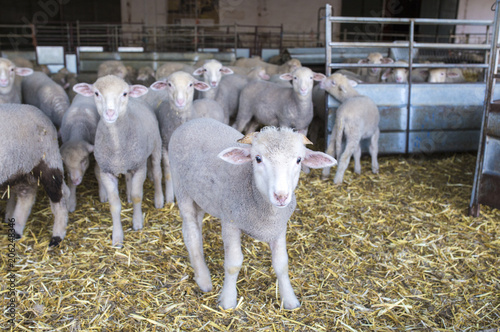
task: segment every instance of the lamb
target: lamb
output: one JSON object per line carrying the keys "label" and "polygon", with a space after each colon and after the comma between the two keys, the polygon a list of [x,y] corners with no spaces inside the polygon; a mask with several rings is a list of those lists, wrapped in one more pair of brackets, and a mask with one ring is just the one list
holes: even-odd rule
{"label": "lamb", "polygon": [[219,84],[223,75],[228,75],[233,74],[233,71],[227,67],[223,66],[220,62],[214,59],[209,59],[211,60],[206,60],[202,66],[196,69],[193,73],[193,75],[198,76],[203,76],[203,81],[210,86],[210,90],[202,91],[200,92],[200,96],[203,98],[215,99],[218,91]]}
{"label": "lamb", "polygon": [[[327,149],[326,153],[332,156],[336,153],[338,161],[337,171],[334,178],[334,184],[342,184],[344,173],[348,166],[351,156],[354,155],[355,165],[354,169],[357,174],[361,174],[361,166],[360,162],[361,150],[360,143],[361,139],[370,138],[370,142],[369,151],[371,155],[372,163],[372,171],[376,174],[379,170],[379,165],[377,159],[378,150],[379,128],[378,126],[380,117],[378,109],[374,102],[368,97],[359,94],[354,88],[358,84],[340,74],[334,74],[320,83],[324,89],[341,103],[336,112],[336,116],[335,123]],[[341,153],[341,147],[343,135],[346,135],[346,146],[344,152]],[[326,167],[323,171],[323,178],[326,179],[331,171]]]}
{"label": "lamb", "polygon": [[154,204],[157,209],[162,208],[164,203],[163,193],[161,187],[161,139],[157,119],[153,112],[144,102],[134,99],[148,92],[146,87],[139,85],[129,85],[122,79],[113,75],[108,75],[98,79],[94,84],[80,83],[74,86],[74,90],[78,93],[88,97],[93,96],[100,118],[97,126],[94,145],[94,156],[100,169],[99,176],[109,202],[113,223],[112,245],[120,247],[123,245],[123,231],[120,218],[121,208],[121,203],[118,190],[118,175],[123,174],[129,179],[130,194],[133,205],[133,229],[138,230],[143,228],[142,204],[143,192],[143,184],[146,177],[148,157],[151,157],[152,172],[154,179]]}
{"label": "lamb", "polygon": [[142,85],[149,86],[156,81],[155,76],[155,71],[149,66],[144,66],[139,68],[138,73],[136,77],[136,84],[140,84]]}
{"label": "lamb", "polygon": [[31,75],[25,77],[22,82],[22,98],[25,103],[35,106],[44,112],[52,121],[57,128],[60,127],[64,113],[70,106],[69,98],[63,87],[53,81],[50,77],[43,73],[34,71]]}
{"label": "lamb", "polygon": [[103,77],[109,75],[114,75],[121,78],[125,80],[127,78],[128,72],[127,68],[126,67],[121,61],[115,60],[108,60],[110,61],[105,61],[100,64],[98,68],[97,76],[98,78]]}
{"label": "lamb", "polygon": [[227,124],[223,109],[216,101],[209,99],[198,99],[193,101],[194,90],[204,91],[210,89],[210,86],[204,82],[196,80],[191,74],[179,71],[172,74],[164,81],[157,81],[150,87],[155,90],[166,90],[168,97],[168,102],[162,103],[157,113],[162,140],[162,153],[163,167],[165,182],[165,192],[166,202],[170,203],[174,202],[174,194],[173,185],[171,180],[170,165],[168,154],[168,146],[171,136],[175,129],[185,122],[195,118],[206,117],[210,117]]}
{"label": "lamb", "polygon": [[170,62],[166,62],[161,65],[156,71],[156,80],[160,81],[165,79],[173,73],[178,71],[182,71],[190,74],[194,72],[195,68],[193,66],[189,65],[179,62],[172,61]]}
{"label": "lamb", "polygon": [[429,74],[428,79],[428,83],[463,83],[466,81],[460,68],[433,68],[428,71]]}
{"label": "lamb", "polygon": [[[377,67],[373,67],[369,68],[359,68],[358,73],[360,76],[362,81],[370,83],[379,83],[381,80],[381,68]],[[385,64],[392,63],[395,61],[391,58],[385,57],[381,54],[377,52],[373,52],[375,53],[370,53],[366,59],[362,59],[357,62],[360,64]]]}
{"label": "lamb", "polygon": [[179,208],[183,223],[182,227],[184,240],[194,272],[194,279],[202,291],[207,292],[213,290],[210,273],[204,259],[202,236],[202,222],[205,212],[220,219],[225,252],[225,278],[219,302],[223,309],[234,308],[237,303],[236,282],[243,259],[240,236],[243,232],[259,240],[269,243],[272,254],[272,264],[278,279],[280,294],[284,309],[293,309],[299,307],[300,303],[295,295],[288,276],[288,257],[286,247],[286,225],[296,206],[295,189],[299,179],[301,164],[316,168],[329,167],[336,163],[335,159],[323,153],[309,150],[303,145],[311,143],[303,135],[286,128],[267,128],[258,133],[253,133],[242,138],[242,134],[230,127],[211,119],[196,119],[184,124],[173,133],[169,145],[169,154],[172,170],[172,178]]}
{"label": "lamb", "polygon": [[[84,175],[89,165],[89,158],[94,149],[94,142],[97,125],[100,118],[93,98],[80,95],[76,95],[70,106],[63,116],[60,132],[62,143],[60,150],[64,165],[68,175],[68,186],[70,190],[70,195],[68,201],[68,211],[73,212],[76,207],[76,187],[81,184]],[[101,200],[105,200],[105,190],[99,182],[99,188]],[[97,163],[95,169],[95,174],[99,174],[99,169]]]}
{"label": "lamb", "polygon": [[21,238],[25,226],[36,197],[37,183],[41,183],[50,200],[50,204],[54,217],[53,231],[49,246],[57,246],[65,237],[68,218],[68,213],[66,205],[66,198],[70,193],[64,181],[63,165],[59,149],[56,130],[50,120],[40,110],[33,106],[20,104],[0,104],[0,111],[0,171],[0,191],[9,193],[6,211],[6,222],[14,222],[15,238]]}
{"label": "lamb", "polygon": [[234,64],[234,66],[244,67],[248,67],[252,68],[258,66],[263,67],[266,71],[267,74],[271,76],[277,74],[282,74],[289,73],[298,68],[302,66],[300,60],[296,59],[292,59],[288,61],[282,65],[276,65],[272,64],[262,61],[260,57],[256,57],[252,58],[239,58]]}
{"label": "lamb", "polygon": [[240,93],[249,82],[253,80],[269,80],[269,76],[266,74],[264,69],[257,67],[246,75],[233,74],[222,76],[215,99],[221,106],[223,108],[225,116],[230,122],[235,119],[238,109]]}
{"label": "lamb", "polygon": [[307,129],[313,117],[312,90],[314,81],[322,81],[326,76],[320,73],[315,73],[307,67],[301,67],[294,70],[292,73],[282,74],[281,78],[287,80],[292,80],[292,86],[288,87],[265,81],[253,81],[247,84],[241,93],[237,117],[233,127],[241,132],[253,117],[259,123],[264,125],[281,126],[295,128],[306,135]]}
{"label": "lamb", "polygon": [[25,67],[17,67],[14,63],[9,60],[5,58],[0,58],[0,104],[5,103],[21,103],[21,94],[20,81],[18,76],[25,76],[30,75],[34,72],[31,68]]}
{"label": "lamb", "polygon": [[[384,72],[381,77],[381,80],[388,83],[408,83],[408,69],[406,68],[399,68],[395,67],[397,68],[389,68],[385,71]],[[402,65],[407,65],[409,64],[405,61],[400,60],[402,61],[396,61],[395,64]]]}

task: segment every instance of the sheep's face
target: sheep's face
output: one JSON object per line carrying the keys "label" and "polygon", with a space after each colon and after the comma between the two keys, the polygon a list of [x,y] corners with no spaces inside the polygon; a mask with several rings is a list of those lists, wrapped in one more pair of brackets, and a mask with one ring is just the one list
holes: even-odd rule
{"label": "sheep's face", "polygon": [[247,135],[238,142],[252,144],[246,148],[235,147],[226,149],[219,154],[220,158],[226,161],[237,165],[252,161],[254,182],[257,189],[271,204],[279,208],[284,208],[289,205],[293,198],[294,191],[298,183],[302,164],[312,168],[322,168],[332,166],[336,163],[335,159],[321,152],[312,151],[306,148],[304,144],[310,144],[309,140],[303,135],[288,128],[265,127],[261,132]]}
{"label": "sheep's face", "polygon": [[206,61],[204,65],[196,70],[192,75],[203,76],[204,82],[210,85],[211,88],[215,88],[219,85],[222,75],[231,74],[234,72],[232,70],[222,65],[219,61],[215,60],[209,60],[211,61]]}
{"label": "sheep's face", "polygon": [[357,82],[350,80],[342,74],[333,74],[326,79],[322,80],[320,84],[320,87],[325,90],[331,95],[340,101],[344,100],[349,94],[351,88],[357,86]]}
{"label": "sheep's face", "polygon": [[83,141],[77,142],[67,142],[61,146],[61,154],[64,165],[71,181],[75,185],[79,185],[89,165],[89,154],[93,152],[93,145]]}
{"label": "sheep's face", "polygon": [[29,68],[25,68],[21,67],[17,68],[10,60],[6,59],[0,58],[0,93],[5,94],[10,92],[14,84],[16,74],[20,76],[26,76],[32,74],[33,70]]}
{"label": "sheep's face", "polygon": [[177,109],[185,109],[189,108],[193,101],[194,94],[194,90],[205,91],[209,90],[210,86],[204,82],[197,80],[189,74],[184,72],[178,71],[168,76],[165,81],[157,81],[150,86],[154,90],[159,90],[166,89],[168,94],[169,102],[174,104]]}
{"label": "sheep's face", "polygon": [[446,80],[447,74],[446,69],[441,68],[437,68],[435,69],[431,69],[429,72],[429,76],[428,81],[431,83],[444,83]]}
{"label": "sheep's face", "polygon": [[129,96],[137,98],[148,92],[147,87],[140,85],[134,85],[130,86],[122,79],[113,75],[108,75],[98,79],[93,85],[85,83],[76,84],[73,88],[75,92],[79,93],[85,96],[94,96],[94,98],[98,112],[103,120],[107,123],[112,124],[118,119],[118,117],[126,112],[128,103]]}
{"label": "sheep's face", "polygon": [[[377,52],[373,53],[370,53],[366,59],[361,59],[363,60],[358,61],[358,63],[363,64],[385,64],[392,63],[394,60],[390,58],[384,58],[382,54]],[[381,70],[381,68],[375,67],[371,67],[368,71],[369,75],[375,75],[375,76],[379,74]]]}
{"label": "sheep's face", "polygon": [[327,77],[320,73],[316,73],[306,67],[301,67],[294,70],[293,72],[280,75],[280,78],[284,80],[291,80],[293,88],[296,94],[300,96],[305,98],[309,97],[312,93],[313,86],[315,81],[321,81]]}
{"label": "sheep's face", "polygon": [[286,207],[292,200],[294,191],[298,183],[301,169],[301,163],[305,156],[305,147],[299,134],[284,129],[277,131],[265,130],[256,136],[252,145],[251,154],[253,166],[254,177],[256,186],[263,196],[267,197],[272,204],[277,207],[282,208]]}
{"label": "sheep's face", "polygon": [[408,81],[408,77],[407,79],[408,74],[408,70],[405,68],[397,68],[393,69],[393,74],[395,82],[399,83],[403,83]]}

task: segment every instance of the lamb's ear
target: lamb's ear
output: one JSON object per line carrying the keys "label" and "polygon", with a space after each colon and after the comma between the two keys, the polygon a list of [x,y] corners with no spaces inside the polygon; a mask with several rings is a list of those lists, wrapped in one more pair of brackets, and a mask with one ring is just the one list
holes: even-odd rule
{"label": "lamb's ear", "polygon": [[320,168],[331,167],[337,164],[337,163],[336,159],[325,153],[321,152],[313,151],[309,149],[306,148],[306,154],[303,160],[302,159],[302,164],[311,168]]}
{"label": "lamb's ear", "polygon": [[91,84],[85,83],[79,83],[73,86],[73,90],[79,94],[80,94],[87,97],[93,96],[94,94],[93,86]]}
{"label": "lamb's ear", "polygon": [[251,161],[251,159],[250,148],[235,147],[231,147],[224,150],[218,154],[218,157],[227,162],[236,165],[240,165]]}
{"label": "lamb's ear", "polygon": [[144,95],[148,92],[148,88],[142,85],[137,84],[135,85],[131,85],[130,88],[129,95],[134,98],[136,98],[140,97]]}
{"label": "lamb's ear", "polygon": [[283,80],[287,80],[289,81],[293,79],[293,75],[290,73],[286,73],[279,76],[279,78]]}
{"label": "lamb's ear", "polygon": [[33,69],[24,67],[17,67],[15,70],[16,75],[21,76],[27,76],[32,74],[33,73]]}
{"label": "lamb's ear", "polygon": [[221,73],[225,75],[232,74],[234,73],[233,70],[227,67],[223,66],[220,70]]}
{"label": "lamb's ear", "polygon": [[313,76],[313,80],[316,81],[320,82],[325,79],[326,79],[326,76],[324,74],[320,73],[314,73]]}
{"label": "lamb's ear", "polygon": [[197,69],[193,72],[193,75],[198,76],[202,76],[206,70],[205,69],[204,67],[201,67]]}
{"label": "lamb's ear", "polygon": [[165,89],[167,87],[167,83],[164,81],[157,81],[150,85],[150,88],[156,91],[157,91]]}
{"label": "lamb's ear", "polygon": [[194,88],[197,90],[202,91],[206,91],[210,90],[210,85],[202,81],[195,81],[194,84]]}

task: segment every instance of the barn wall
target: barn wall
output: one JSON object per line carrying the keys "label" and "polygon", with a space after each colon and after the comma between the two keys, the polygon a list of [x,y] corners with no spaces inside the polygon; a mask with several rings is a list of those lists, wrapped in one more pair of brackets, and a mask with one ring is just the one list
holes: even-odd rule
{"label": "barn wall", "polygon": [[[494,20],[494,11],[491,10],[492,4],[495,2],[491,0],[460,0],[459,5],[457,19],[484,20]],[[456,33],[461,34],[470,33],[470,42],[476,43],[480,43],[484,42],[485,27],[467,26],[457,26]],[[465,42],[465,40],[461,40],[461,42]]]}

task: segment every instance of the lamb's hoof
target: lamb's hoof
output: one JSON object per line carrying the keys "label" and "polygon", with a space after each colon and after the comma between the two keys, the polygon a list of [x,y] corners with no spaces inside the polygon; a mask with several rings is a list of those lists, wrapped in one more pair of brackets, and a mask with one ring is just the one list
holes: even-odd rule
{"label": "lamb's hoof", "polygon": [[20,239],[22,236],[16,232],[15,231],[14,238],[16,239]]}
{"label": "lamb's hoof", "polygon": [[378,174],[379,173],[379,169],[378,168],[376,169],[372,169],[373,174]]}
{"label": "lamb's hoof", "polygon": [[117,244],[113,244],[112,247],[118,249],[123,249],[124,245],[123,247],[123,243],[115,243]]}
{"label": "lamb's hoof", "polygon": [[292,299],[285,301],[283,301],[283,305],[284,309],[288,310],[292,310],[300,307],[301,305],[297,298],[293,299]]}
{"label": "lamb's hoof", "polygon": [[49,244],[49,247],[55,247],[59,245],[62,240],[59,236],[54,236],[56,237],[52,237]]}

